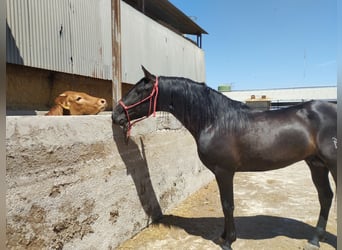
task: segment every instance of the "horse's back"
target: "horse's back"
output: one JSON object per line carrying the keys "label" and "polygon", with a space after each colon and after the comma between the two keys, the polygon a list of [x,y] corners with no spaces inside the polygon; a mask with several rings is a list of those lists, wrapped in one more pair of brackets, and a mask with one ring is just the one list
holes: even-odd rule
{"label": "horse's back", "polygon": [[328,130],[331,135],[336,137],[337,129],[337,105],[334,103],[323,101],[312,100],[314,101],[305,102],[301,104],[293,106],[283,110],[284,111],[283,118],[290,121],[290,117],[301,120],[303,124],[309,127],[312,131],[312,133],[318,133],[322,131]]}

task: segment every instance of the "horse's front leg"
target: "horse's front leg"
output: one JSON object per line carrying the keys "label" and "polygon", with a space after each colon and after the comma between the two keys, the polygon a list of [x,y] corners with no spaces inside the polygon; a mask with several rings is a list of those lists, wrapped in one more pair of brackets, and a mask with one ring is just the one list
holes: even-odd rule
{"label": "horse's front leg", "polygon": [[223,249],[227,250],[231,250],[231,245],[236,239],[236,234],[234,220],[233,215],[234,207],[233,186],[233,182],[234,172],[227,171],[223,170],[215,171],[215,175],[218,185],[220,193],[221,202],[224,215],[224,231],[220,238],[218,243],[222,246]]}

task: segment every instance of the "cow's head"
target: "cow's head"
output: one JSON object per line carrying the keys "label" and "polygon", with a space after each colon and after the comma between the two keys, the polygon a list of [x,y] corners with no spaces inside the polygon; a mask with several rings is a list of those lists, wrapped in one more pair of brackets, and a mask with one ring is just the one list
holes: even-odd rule
{"label": "cow's head", "polygon": [[102,111],[107,107],[107,103],[105,99],[91,96],[85,93],[81,92],[70,91],[66,91],[61,94],[55,99],[55,106],[51,108],[49,112],[45,115],[93,115],[97,114]]}

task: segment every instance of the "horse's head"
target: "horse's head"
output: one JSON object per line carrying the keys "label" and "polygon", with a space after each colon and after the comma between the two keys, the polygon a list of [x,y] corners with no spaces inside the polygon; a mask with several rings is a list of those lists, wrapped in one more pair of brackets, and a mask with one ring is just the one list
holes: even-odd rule
{"label": "horse's head", "polygon": [[158,81],[156,77],[150,73],[142,66],[145,76],[138,82],[134,86],[118,103],[116,107],[113,109],[112,118],[113,123],[122,126],[126,135],[129,136],[129,131],[133,124],[131,121],[139,119],[139,120],[149,116],[156,111],[156,104],[158,92]]}

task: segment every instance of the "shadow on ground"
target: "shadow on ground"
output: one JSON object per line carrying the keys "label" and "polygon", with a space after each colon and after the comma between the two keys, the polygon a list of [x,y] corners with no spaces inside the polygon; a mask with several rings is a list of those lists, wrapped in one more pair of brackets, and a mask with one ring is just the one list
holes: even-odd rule
{"label": "shadow on ground", "polygon": [[[279,217],[262,215],[252,216],[235,217],[235,221],[237,234],[237,238],[243,239],[260,240],[268,239],[280,236],[284,236],[290,238],[308,240],[313,235],[315,228],[312,226],[297,220],[288,218]],[[168,226],[175,226],[183,229],[188,233],[214,242],[223,231],[223,217],[216,217],[192,218],[188,218],[170,215],[165,215],[158,223]],[[337,247],[337,236],[327,232],[324,240],[323,241],[335,248]]]}

